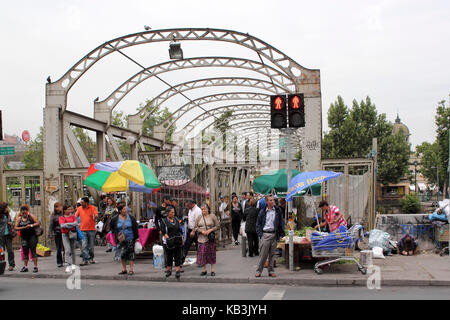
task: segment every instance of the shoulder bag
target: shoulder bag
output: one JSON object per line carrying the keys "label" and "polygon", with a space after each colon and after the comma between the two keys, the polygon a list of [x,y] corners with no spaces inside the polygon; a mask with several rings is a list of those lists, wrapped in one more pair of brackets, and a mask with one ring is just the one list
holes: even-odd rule
{"label": "shoulder bag", "polygon": [[[126,225],[127,218],[126,220],[125,218],[125,221],[123,223],[123,227],[121,232],[119,233],[117,238],[120,243],[122,243],[126,241],[126,238],[124,232]],[[121,217],[118,217],[118,223],[120,218]]]}
{"label": "shoulder bag", "polygon": [[[209,233],[208,236],[207,235],[209,241],[214,241],[216,237],[215,236],[215,232],[213,231]],[[202,214],[203,219],[205,223],[205,229],[208,230],[207,227],[207,225],[205,217]]]}
{"label": "shoulder bag", "polygon": [[[69,229],[68,236],[70,240],[77,240],[78,236],[78,232],[77,232],[76,228],[71,228],[73,229]],[[67,222],[67,221],[65,217],[63,215],[63,218],[65,222],[66,224]]]}
{"label": "shoulder bag", "polygon": [[[40,226],[36,226],[35,225],[34,230],[36,237],[42,236],[43,234],[43,230],[41,226],[39,225]],[[30,213],[29,218],[34,224],[34,222],[32,218]]]}

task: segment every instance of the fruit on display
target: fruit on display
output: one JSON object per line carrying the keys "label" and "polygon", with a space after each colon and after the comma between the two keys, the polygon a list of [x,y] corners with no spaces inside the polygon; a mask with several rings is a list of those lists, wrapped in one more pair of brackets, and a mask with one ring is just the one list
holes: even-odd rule
{"label": "fruit on display", "polygon": [[51,251],[51,249],[40,244],[39,243],[36,247],[37,250],[44,251],[44,252],[47,251]]}

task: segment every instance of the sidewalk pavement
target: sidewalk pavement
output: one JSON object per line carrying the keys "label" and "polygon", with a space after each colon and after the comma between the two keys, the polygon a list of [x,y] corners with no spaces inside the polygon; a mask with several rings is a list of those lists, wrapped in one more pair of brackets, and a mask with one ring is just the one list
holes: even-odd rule
{"label": "sidewalk pavement", "polygon": [[[324,269],[323,274],[319,275],[314,272],[312,263],[304,263],[300,271],[291,271],[282,263],[275,268],[276,278],[268,277],[266,268],[260,278],[255,278],[255,273],[260,257],[242,257],[240,247],[230,245],[217,251],[216,277],[210,276],[210,266],[208,266],[208,276],[200,276],[202,269],[196,265],[184,266],[180,281],[184,282],[205,283],[246,283],[303,286],[366,286],[370,274],[363,275],[359,272],[356,264],[334,264]],[[381,287],[386,286],[450,286],[450,256],[441,257],[434,253],[422,253],[411,257],[396,255],[380,259],[374,259],[374,265],[379,266],[381,273]],[[121,270],[121,263],[113,260],[114,253],[105,253],[106,247],[95,247],[95,264],[81,267],[81,280],[112,280],[145,281],[177,281],[174,276],[174,271],[170,278],[165,278],[164,270],[154,268],[152,258],[138,258],[135,262],[134,275],[117,275]],[[70,274],[65,272],[65,267],[57,268],[55,253],[48,257],[39,257],[38,263],[39,273],[32,273],[33,267],[32,261],[29,262],[29,272],[25,273],[19,272],[23,265],[20,259],[20,251],[16,251],[16,267],[14,271],[5,271],[4,277],[23,278],[42,278],[65,279],[69,278]],[[77,248],[77,263],[81,262],[80,252]],[[190,252],[190,256],[195,257],[195,252]]]}

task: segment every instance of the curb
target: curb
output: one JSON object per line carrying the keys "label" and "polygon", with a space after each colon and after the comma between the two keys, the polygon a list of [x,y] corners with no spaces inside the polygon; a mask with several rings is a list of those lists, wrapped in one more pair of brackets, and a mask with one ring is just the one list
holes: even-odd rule
{"label": "curb", "polygon": [[[246,278],[192,277],[183,277],[179,280],[172,278],[167,279],[163,276],[154,277],[136,276],[137,275],[129,276],[118,276],[85,275],[80,278],[83,280],[102,280],[125,281],[160,282],[178,283],[177,282],[189,283],[244,284],[259,284],[278,285],[303,287],[307,286],[342,287],[354,286],[358,287],[363,286],[367,286],[367,279],[289,279],[285,279],[258,278],[260,279]],[[381,281],[381,286],[392,287],[418,287],[433,286],[437,287],[450,286],[450,280],[440,280],[394,279],[385,279]],[[57,274],[53,275],[49,274],[5,274],[1,277],[7,278],[30,279],[62,279],[67,280],[70,274]]]}

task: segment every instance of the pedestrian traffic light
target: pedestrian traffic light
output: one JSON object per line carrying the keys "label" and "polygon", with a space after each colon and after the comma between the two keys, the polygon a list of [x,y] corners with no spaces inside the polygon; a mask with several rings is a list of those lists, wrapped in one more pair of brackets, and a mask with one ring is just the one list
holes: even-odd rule
{"label": "pedestrian traffic light", "polygon": [[286,128],[287,126],[287,118],[286,101],[286,97],[283,95],[272,95],[270,99],[271,124],[271,128],[281,129],[282,128]]}
{"label": "pedestrian traffic light", "polygon": [[301,92],[301,94],[294,94],[288,95],[288,107],[289,127],[291,128],[295,128],[304,127],[305,125],[305,121],[304,100],[304,96]]}

